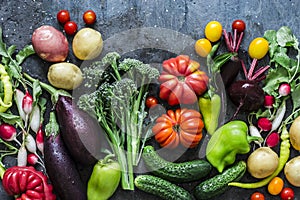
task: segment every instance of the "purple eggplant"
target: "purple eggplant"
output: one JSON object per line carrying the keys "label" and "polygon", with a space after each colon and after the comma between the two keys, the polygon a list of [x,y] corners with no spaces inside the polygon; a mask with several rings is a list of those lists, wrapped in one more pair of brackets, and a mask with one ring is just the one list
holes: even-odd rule
{"label": "purple eggplant", "polygon": [[63,96],[59,96],[58,100],[55,107],[56,112],[57,116],[58,122],[60,126],[62,137],[70,153],[74,160],[84,165],[94,165],[99,159],[103,157],[101,150],[104,147],[108,147],[104,132],[95,118],[91,117],[88,113],[78,108],[76,104],[71,97]]}
{"label": "purple eggplant", "polygon": [[55,194],[56,192],[60,199],[64,200],[71,199],[78,199],[83,200],[87,199],[86,188],[81,179],[79,172],[76,167],[75,163],[71,157],[63,141],[59,132],[59,126],[56,121],[55,115],[53,112],[50,114],[50,118],[49,122],[46,126],[46,135],[44,145],[44,159],[46,171],[52,184],[54,188]]}

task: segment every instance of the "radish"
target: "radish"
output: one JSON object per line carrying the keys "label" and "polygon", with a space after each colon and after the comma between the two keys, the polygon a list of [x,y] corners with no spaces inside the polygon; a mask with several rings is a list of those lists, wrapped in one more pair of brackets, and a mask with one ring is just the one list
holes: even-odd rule
{"label": "radish", "polygon": [[40,126],[40,122],[41,116],[40,109],[38,105],[35,105],[33,108],[30,118],[31,118],[30,121],[30,127],[36,134],[38,131]]}
{"label": "radish", "polygon": [[42,125],[40,125],[39,129],[36,135],[36,142],[37,148],[42,154],[43,156],[44,154],[44,133],[42,129]]}
{"label": "radish", "polygon": [[287,96],[290,94],[291,90],[291,86],[287,83],[282,83],[279,87],[278,91],[280,96],[284,96],[282,97]]}
{"label": "radish", "polygon": [[262,139],[262,140],[259,140],[253,141],[261,147],[262,141],[263,143],[263,139],[260,133],[256,126],[255,126],[252,124],[250,124],[249,127],[249,132],[251,136],[261,137]]}
{"label": "radish", "polygon": [[262,117],[258,119],[257,124],[261,131],[270,131],[272,128],[272,123],[268,118]]}
{"label": "radish", "polygon": [[20,89],[15,89],[15,92],[14,99],[16,103],[18,111],[20,116],[23,120],[24,122],[25,120],[25,114],[22,107],[22,102],[25,95]]}
{"label": "radish", "polygon": [[246,80],[240,80],[236,81],[229,87],[228,92],[229,96],[232,101],[237,107],[236,111],[233,116],[234,117],[237,115],[240,110],[253,111],[254,111],[260,108],[264,103],[264,92],[260,85],[259,86],[259,81],[263,80],[266,76],[262,74],[271,66],[268,66],[262,67],[254,72],[255,69],[257,65],[257,59],[253,59],[248,73],[247,70],[243,62],[244,61],[241,61],[243,70],[246,78]]}
{"label": "radish", "polygon": [[30,153],[27,155],[27,162],[28,164],[33,166],[37,164],[41,165],[44,169],[45,168],[44,163],[43,165],[42,160],[40,163],[39,158],[36,154]]}
{"label": "radish", "polygon": [[27,151],[24,144],[22,144],[18,151],[17,160],[17,166],[26,166],[27,164]]}
{"label": "radish", "polygon": [[38,157],[41,162],[42,160],[38,154],[37,153],[37,146],[34,138],[31,134],[27,134],[25,137],[25,145],[28,151],[34,154]]}
{"label": "radish", "polygon": [[31,113],[33,108],[32,109],[33,98],[27,89],[26,91],[22,101],[22,108],[25,114],[28,115]]}
{"label": "radish", "polygon": [[20,142],[17,139],[17,135],[16,128],[12,125],[6,123],[2,123],[0,126],[0,137],[4,140],[9,142],[10,141],[14,141],[20,145],[21,146]]}
{"label": "radish", "polygon": [[264,100],[264,107],[269,109],[273,108],[273,106],[275,99],[274,101],[274,96],[270,95],[265,95]]}
{"label": "radish", "polygon": [[266,142],[267,146],[272,148],[278,145],[279,141],[280,141],[280,137],[278,133],[277,132],[273,132],[267,136],[266,139],[265,144]]}

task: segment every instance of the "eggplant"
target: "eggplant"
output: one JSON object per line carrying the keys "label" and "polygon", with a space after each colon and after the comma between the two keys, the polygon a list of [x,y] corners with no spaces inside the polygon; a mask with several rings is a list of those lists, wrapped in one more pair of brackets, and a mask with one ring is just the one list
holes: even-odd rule
{"label": "eggplant", "polygon": [[65,142],[66,146],[74,160],[79,163],[86,166],[90,166],[95,164],[100,159],[104,157],[104,155],[101,151],[101,149],[108,149],[109,147],[104,131],[101,127],[96,119],[92,117],[86,112],[78,108],[76,104],[71,97],[61,95],[58,99],[55,108],[63,140]]}
{"label": "eggplant", "polygon": [[61,200],[75,199],[86,200],[87,198],[86,188],[81,179],[80,174],[76,167],[76,164],[71,157],[63,141],[59,132],[58,124],[56,122],[54,113],[51,113],[50,120],[51,124],[46,126],[46,136],[44,140],[44,160],[46,171],[53,186],[54,190],[57,194]]}

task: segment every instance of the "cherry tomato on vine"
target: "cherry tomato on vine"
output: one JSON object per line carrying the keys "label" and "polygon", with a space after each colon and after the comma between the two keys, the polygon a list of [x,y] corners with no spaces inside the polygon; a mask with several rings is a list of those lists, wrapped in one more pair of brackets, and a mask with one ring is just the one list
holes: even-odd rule
{"label": "cherry tomato on vine", "polygon": [[280,196],[282,200],[294,200],[295,196],[294,192],[292,188],[287,187],[285,188],[281,191]]}
{"label": "cherry tomato on vine", "polygon": [[251,196],[250,200],[265,200],[265,197],[262,193],[258,192],[254,192]]}
{"label": "cherry tomato on vine", "polygon": [[260,37],[253,39],[249,46],[248,51],[250,57],[253,58],[260,59],[264,57],[267,53],[269,49],[269,45],[267,40],[261,37]]}
{"label": "cherry tomato on vine", "polygon": [[273,195],[277,195],[280,194],[281,190],[282,191],[284,184],[284,182],[282,178],[278,177],[274,177],[270,182],[268,185],[268,192]]}
{"label": "cherry tomato on vine", "polygon": [[89,25],[94,24],[96,20],[96,15],[94,11],[92,10],[88,10],[84,12],[83,17],[84,22]]}
{"label": "cherry tomato on vine", "polygon": [[218,41],[221,38],[222,34],[222,26],[220,22],[216,21],[211,21],[206,25],[205,30],[205,36],[209,41],[214,42]]}
{"label": "cherry tomato on vine", "polygon": [[197,40],[194,47],[197,54],[202,57],[206,57],[210,52],[212,48],[211,42],[207,39],[206,38],[202,38],[198,40]]}
{"label": "cherry tomato on vine", "polygon": [[236,29],[238,33],[243,32],[245,30],[246,26],[245,22],[242,20],[238,20],[240,19],[233,21],[232,26],[233,31],[235,29]]}
{"label": "cherry tomato on vine", "polygon": [[59,23],[64,24],[69,21],[70,21],[70,14],[68,10],[60,10],[57,14],[57,19]]}
{"label": "cherry tomato on vine", "polygon": [[154,96],[150,96],[146,98],[146,106],[149,108],[156,106],[158,103],[158,102],[157,98],[153,97]]}
{"label": "cherry tomato on vine", "polygon": [[65,32],[67,32],[65,33],[69,35],[73,35],[77,32],[77,28],[78,28],[76,23],[73,21],[67,21],[69,22],[65,23],[64,28]]}

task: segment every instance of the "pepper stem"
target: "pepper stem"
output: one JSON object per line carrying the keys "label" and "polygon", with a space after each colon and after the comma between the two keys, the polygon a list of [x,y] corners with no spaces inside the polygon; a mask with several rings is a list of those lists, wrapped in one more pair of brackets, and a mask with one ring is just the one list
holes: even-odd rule
{"label": "pepper stem", "polygon": [[264,141],[262,137],[254,136],[247,135],[247,140],[249,144],[252,142],[256,141],[260,142],[260,143]]}

